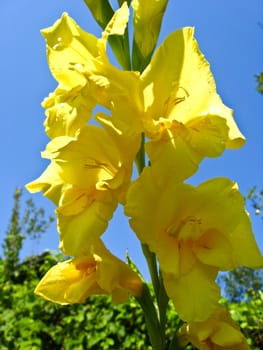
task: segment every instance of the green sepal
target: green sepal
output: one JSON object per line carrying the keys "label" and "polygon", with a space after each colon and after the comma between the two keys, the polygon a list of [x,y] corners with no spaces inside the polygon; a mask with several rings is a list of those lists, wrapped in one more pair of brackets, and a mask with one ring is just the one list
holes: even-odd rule
{"label": "green sepal", "polygon": [[108,0],[95,0],[97,1],[91,0],[84,0],[84,1],[88,7],[94,18],[99,25],[102,29],[105,29],[108,23],[112,17],[114,13],[114,11],[111,6]]}
{"label": "green sepal", "polygon": [[126,250],[126,261],[128,266],[141,277],[142,280],[144,280],[144,279],[140,271],[137,266],[134,262],[130,257],[128,253],[128,250]]}
{"label": "green sepal", "polygon": [[109,36],[108,40],[112,50],[118,62],[121,66],[122,68],[126,70],[130,70],[131,68],[130,58],[129,47],[129,43],[128,32],[127,27],[123,36],[115,35],[113,35]]}
{"label": "green sepal", "polygon": [[120,7],[121,7],[124,2],[126,1],[128,6],[130,6],[131,2],[131,0],[118,0],[118,3]]}
{"label": "green sepal", "polygon": [[[122,67],[123,69],[130,70],[131,66],[130,62],[129,41],[128,29],[126,28],[125,32],[123,36],[113,35],[109,36],[108,40],[114,54],[118,62]],[[107,0],[83,0],[89,9],[98,25],[104,30],[114,14],[114,11],[110,4]],[[125,1],[121,1],[121,5],[122,3]]]}
{"label": "green sepal", "polygon": [[149,63],[151,59],[153,51],[149,53],[149,55],[145,57],[142,54],[137,44],[134,39],[133,43],[132,52],[132,69],[141,73],[143,72],[143,71]]}

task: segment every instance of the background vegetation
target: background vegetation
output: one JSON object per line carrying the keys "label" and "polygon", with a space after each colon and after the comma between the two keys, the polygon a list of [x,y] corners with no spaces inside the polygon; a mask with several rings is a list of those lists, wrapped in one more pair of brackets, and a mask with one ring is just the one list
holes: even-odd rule
{"label": "background vegetation", "polygon": [[[3,255],[0,259],[0,350],[17,350],[15,349],[28,350],[73,350],[105,350],[109,349],[114,350],[150,350],[151,348],[147,334],[143,314],[135,299],[131,298],[128,303],[121,305],[112,305],[110,297],[89,297],[84,305],[60,306],[44,300],[33,293],[35,287],[40,279],[49,268],[59,260],[64,259],[61,254],[46,251],[39,255],[31,256],[20,262],[19,257],[25,238],[29,237],[36,239],[47,229],[53,218],[46,218],[43,210],[36,208],[33,202],[29,201],[24,204],[24,209],[21,216],[21,190],[17,189],[14,196],[14,205],[9,224],[3,244]],[[263,272],[244,268],[239,268],[234,271],[220,276],[218,281],[222,286],[226,297],[222,301],[230,311],[234,320],[238,323],[246,337],[252,349],[257,350],[263,349]],[[169,307],[167,337],[172,336],[172,331],[177,326],[178,318],[172,306]],[[248,196],[257,211],[261,213],[262,207],[259,200],[261,194],[254,189]],[[190,345],[187,349],[193,349]]]}

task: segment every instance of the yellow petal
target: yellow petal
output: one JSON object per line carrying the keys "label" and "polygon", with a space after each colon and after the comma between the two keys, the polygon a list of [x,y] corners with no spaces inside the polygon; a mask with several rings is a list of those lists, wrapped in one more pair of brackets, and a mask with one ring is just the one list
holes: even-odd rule
{"label": "yellow petal", "polygon": [[[192,144],[198,148],[195,150],[201,152],[202,157],[207,156],[215,156],[221,153],[225,147],[239,147],[244,143],[244,138],[234,122],[231,110],[224,106],[216,91],[216,86],[207,61],[199,50],[197,43],[193,37],[194,32],[193,28],[186,27],[170,34],[156,51],[150,63],[143,73],[141,79],[144,93],[145,113],[143,120],[146,135],[153,138],[154,126],[157,135],[163,126],[162,118],[168,121],[176,121],[183,124],[190,129]],[[199,129],[200,135],[195,132]]]}
{"label": "yellow petal", "polygon": [[142,282],[139,276],[120,260],[112,255],[105,247],[103,243],[97,240],[87,248],[85,253],[73,259],[58,264],[51,268],[40,282],[36,288],[35,293],[49,300],[62,304],[83,303],[87,297],[92,294],[112,294],[117,301],[124,297],[128,298],[128,292],[138,296],[141,294]]}
{"label": "yellow petal", "polygon": [[229,347],[237,345],[242,343],[243,339],[243,336],[240,331],[234,328],[230,325],[226,323],[222,322],[220,322],[220,327],[211,337],[212,342],[220,346],[225,347]]}
{"label": "yellow petal", "polygon": [[60,198],[62,190],[62,189],[65,185],[62,178],[59,175],[58,170],[56,164],[52,162],[41,175],[37,179],[26,185],[26,188],[29,192],[34,193],[41,191],[43,191],[43,195],[47,197],[57,205],[58,205]]}
{"label": "yellow petal", "polygon": [[234,231],[233,229],[231,236],[229,238],[233,248],[233,258],[236,266],[246,266],[252,268],[263,268],[263,256],[260,251],[256,241],[253,234],[251,222],[247,212],[243,209],[243,214],[240,218],[239,224]]}
{"label": "yellow petal", "polygon": [[181,181],[193,175],[197,170],[202,159],[202,155],[192,148],[189,140],[189,133],[187,129],[181,125],[178,125],[170,129],[163,131],[161,139],[147,142],[145,148],[151,162],[151,165],[160,178],[164,173],[166,177],[170,177],[174,179],[174,181]]}
{"label": "yellow petal", "polygon": [[[263,267],[263,258],[260,252],[254,237],[249,217],[244,207],[244,199],[240,192],[238,191],[237,184],[225,178],[210,179],[197,187],[200,194],[200,200],[197,211],[197,215],[203,218],[202,223],[204,232],[210,228],[216,228],[227,240],[231,246],[231,259],[233,262],[233,267],[236,266],[242,265],[254,268],[258,268]],[[224,264],[220,267],[224,270]],[[217,254],[215,249],[215,255]]]}
{"label": "yellow petal", "polygon": [[220,177],[222,178],[212,178],[198,185],[196,189],[196,197],[192,204],[192,209],[195,213],[196,216],[202,218],[202,224],[203,232],[212,228],[215,228],[222,233],[229,232],[229,234],[236,227],[241,215],[244,204],[241,194],[237,190],[237,184],[226,178]]}
{"label": "yellow petal", "polygon": [[[101,27],[106,28],[102,34],[102,38],[99,42],[100,48],[100,53],[103,58],[106,58],[106,46],[109,35],[113,35],[110,39],[111,48],[113,51],[117,60],[123,68],[129,69],[130,67],[129,47],[128,42],[128,36],[123,37],[127,26],[129,15],[129,9],[126,1],[121,3],[119,3],[120,7],[117,11],[114,12],[109,4],[105,3],[99,5],[99,1],[97,1],[95,7],[103,7],[102,13],[104,18],[103,23],[99,21]],[[116,36],[123,36],[122,39]],[[95,18],[97,19],[95,13]],[[110,16],[111,18],[109,22]],[[91,6],[94,7],[94,5]]]}
{"label": "yellow petal", "polygon": [[130,224],[133,229],[141,241],[148,244],[153,252],[164,243],[165,247],[171,246],[170,240],[173,234],[170,229],[176,212],[181,213],[180,203],[180,199],[185,198],[188,189],[192,189],[185,184],[181,192],[181,187],[177,190],[177,184],[175,183],[171,184],[166,182],[162,183],[162,178],[158,177],[151,167],[145,169],[138,179],[131,184],[127,196],[127,202],[125,206],[125,214],[131,217]]}
{"label": "yellow petal", "polygon": [[[236,183],[226,178],[217,178],[209,180],[196,187],[190,185],[179,183],[168,177],[167,182],[162,174],[163,168],[158,171],[152,166],[145,169],[138,179],[131,184],[128,192],[125,210],[126,215],[131,217],[130,224],[140,240],[148,245],[151,251],[156,252],[165,272],[173,273],[177,276],[180,264],[181,274],[190,270],[195,257],[205,265],[215,267],[219,270],[231,269],[239,265],[244,265],[252,267],[262,267],[262,258],[252,233],[248,216],[244,209],[244,201],[242,195],[238,192]],[[187,259],[185,264],[178,256],[178,250],[180,256],[180,247],[187,247],[186,251]]]}
{"label": "yellow petal", "polygon": [[65,12],[61,18],[54,23],[54,25],[41,31],[46,40],[48,61],[51,72],[57,81],[65,86],[69,87],[82,86],[86,84],[86,78],[74,69],[74,65],[85,65],[89,64],[91,69],[94,68],[94,64],[93,59],[99,55],[97,47],[98,39],[91,34],[84,32]]}
{"label": "yellow petal", "polygon": [[228,137],[226,141],[226,148],[232,149],[236,149],[241,147],[243,146],[245,142],[245,138],[244,136],[239,129],[236,123],[235,122],[233,115],[233,110],[232,110],[223,104],[221,98],[217,95],[213,95],[211,98],[211,103],[209,109],[208,114],[213,115],[217,115],[224,118],[226,121],[228,128]]}
{"label": "yellow petal", "polygon": [[151,118],[156,119],[161,117],[174,120],[185,123],[193,118],[200,116],[202,112],[208,109],[210,95],[215,92],[215,84],[207,62],[199,50],[196,41],[193,39],[194,29],[186,27],[170,34],[164,41],[156,51],[150,63],[141,76],[142,83],[144,87],[145,107],[147,113]]}
{"label": "yellow petal", "polygon": [[200,265],[201,264],[195,264],[195,266],[189,273],[178,278],[174,278],[172,274],[163,273],[165,289],[166,289],[168,295],[173,302],[178,313],[181,318],[186,321],[202,321],[209,317],[216,308],[218,300],[220,296],[220,290],[214,281],[217,273],[216,269]]}
{"label": "yellow petal", "polygon": [[54,266],[49,270],[37,286],[35,290],[35,293],[51,301],[61,304],[79,303],[84,301],[86,296],[89,294],[90,290],[95,294],[99,294],[104,291],[96,284],[94,270],[96,267],[92,258],[85,258],[86,270],[78,268],[79,259],[65,261]]}
{"label": "yellow petal", "polygon": [[[111,137],[113,138],[121,153],[122,159],[126,164],[125,166],[127,167],[129,163],[134,161],[135,157],[139,150],[141,143],[141,135],[139,134],[136,135],[132,134],[132,136],[128,133],[124,133],[122,129],[118,129],[114,123],[112,118],[107,115],[103,113],[99,113],[95,115],[94,119],[99,122]],[[127,110],[127,105],[126,108]]]}
{"label": "yellow petal", "polygon": [[221,270],[229,270],[235,267],[232,255],[232,247],[230,243],[222,233],[212,229],[206,232],[201,236],[193,247],[194,252],[197,258],[204,264],[212,266],[217,267]]}
{"label": "yellow petal", "polygon": [[[46,150],[42,155],[51,159],[55,159],[60,172],[60,176],[67,182],[83,189],[88,189],[92,187],[102,188],[102,184],[105,184],[105,187],[110,187],[111,182],[114,178],[113,186],[116,186],[116,182],[121,187],[124,176],[130,177],[132,170],[127,168],[127,173],[123,174],[123,171],[120,171],[124,161],[124,151],[118,148],[114,136],[119,137],[112,133],[111,135],[103,129],[93,125],[89,125],[81,129],[78,133],[76,138],[62,137],[57,137],[49,143]],[[130,160],[130,169],[132,160]],[[129,147],[132,147],[132,142]]]}
{"label": "yellow petal", "polygon": [[62,201],[59,208],[56,210],[58,218],[58,230],[60,234],[60,248],[67,256],[80,255],[84,253],[91,242],[99,238],[104,233],[113,214],[117,206],[117,200],[112,198],[109,193],[105,192],[96,198],[91,194],[79,191],[77,191],[74,197],[74,193],[70,193],[69,198],[62,197]]}
{"label": "yellow petal", "polygon": [[78,129],[83,127],[91,117],[91,113],[96,104],[95,99],[89,94],[89,90],[86,85],[82,88],[78,87],[70,89],[60,86],[43,101],[42,106],[47,109],[45,113],[47,117],[44,123],[45,131],[50,138],[53,138],[59,136],[75,136]]}
{"label": "yellow petal", "polygon": [[127,3],[128,2],[123,2],[122,6],[116,11],[102,34],[102,38],[107,40],[108,36],[111,35],[123,35],[127,26],[127,25],[129,18],[129,9]]}
{"label": "yellow petal", "polygon": [[[191,241],[189,242],[182,240],[183,241],[179,241],[179,263],[180,269],[178,278],[189,273],[195,266],[197,262],[196,258],[192,249],[192,243]],[[162,265],[161,261],[160,262]]]}
{"label": "yellow petal", "polygon": [[225,148],[228,137],[228,128],[226,120],[224,118],[213,115],[209,115],[197,118],[186,124],[188,129],[189,135],[189,141],[190,147],[203,157],[216,157],[222,154]]}
{"label": "yellow petal", "polygon": [[214,313],[207,319],[203,321],[199,322],[190,322],[189,324],[185,324],[179,331],[179,336],[186,345],[189,342],[196,347],[201,350],[221,350],[225,349],[234,350],[249,350],[249,346],[248,346],[244,337],[240,331],[238,326],[235,324],[230,315],[227,311],[222,305],[218,305]]}

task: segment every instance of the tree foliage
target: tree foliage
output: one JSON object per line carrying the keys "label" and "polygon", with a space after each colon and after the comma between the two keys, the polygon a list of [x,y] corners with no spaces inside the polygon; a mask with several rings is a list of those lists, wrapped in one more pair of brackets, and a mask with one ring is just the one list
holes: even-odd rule
{"label": "tree foliage", "polygon": [[3,245],[4,265],[4,272],[11,278],[15,278],[16,274],[16,270],[19,262],[19,254],[22,248],[23,242],[26,237],[30,237],[34,239],[40,238],[41,234],[45,232],[54,219],[51,215],[48,219],[45,216],[44,210],[35,206],[34,202],[30,199],[25,202],[25,207],[23,211],[23,215],[21,215],[21,200],[22,192],[21,188],[16,188],[14,195],[14,203],[8,227],[6,233]]}
{"label": "tree foliage", "polygon": [[256,186],[255,186],[251,189],[250,190],[245,198],[252,206],[254,210],[256,215],[260,215],[262,219],[263,217],[263,210],[262,212],[263,206],[263,190],[258,190]]}
{"label": "tree foliage", "polygon": [[256,79],[258,84],[257,87],[257,91],[261,93],[262,95],[263,93],[263,72],[261,73],[257,75],[256,74]]}
{"label": "tree foliage", "polygon": [[239,303],[242,301],[248,301],[252,299],[257,292],[263,291],[263,270],[257,270],[246,267],[237,267],[237,268],[227,273],[221,274],[218,280],[222,286],[224,290],[224,294],[229,302],[234,303]]}
{"label": "tree foliage", "polygon": [[[46,252],[38,256],[30,257],[20,264],[18,270],[18,277],[15,283],[6,279],[3,273],[4,261],[0,260],[0,287],[2,291],[0,306],[1,317],[0,322],[0,348],[4,350],[11,349],[68,349],[88,349],[95,350],[100,349],[104,350],[111,349],[130,349],[147,350],[151,348],[147,334],[143,314],[135,299],[130,299],[129,303],[118,305],[111,304],[111,297],[96,296],[88,298],[86,302],[81,305],[61,306],[54,304],[34,295],[33,291],[39,280],[39,276],[46,272],[62,256],[55,256]],[[172,313],[169,322],[171,328],[176,327],[177,316]]]}

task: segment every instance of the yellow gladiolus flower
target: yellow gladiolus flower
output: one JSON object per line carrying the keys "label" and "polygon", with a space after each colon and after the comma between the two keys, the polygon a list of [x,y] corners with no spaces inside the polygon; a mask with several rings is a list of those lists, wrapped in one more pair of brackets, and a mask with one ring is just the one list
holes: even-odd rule
{"label": "yellow gladiolus flower", "polygon": [[[128,115],[134,118],[134,105],[140,104],[138,94],[139,76],[137,72],[121,71],[109,62],[106,53],[106,46],[109,35],[122,35],[126,27],[129,15],[127,4],[125,2],[122,7],[116,12],[102,34],[102,38],[98,38],[91,34],[87,33],[78,26],[73,19],[65,13],[62,16],[54,25],[41,31],[46,40],[48,63],[52,74],[59,83],[58,87],[43,103],[43,107],[47,108],[45,125],[47,134],[52,138],[64,135],[73,136],[78,127],[82,127],[91,117],[91,112],[97,103],[112,111],[114,110],[115,125],[119,128],[123,126],[122,122],[118,123],[118,117],[125,110]],[[127,132],[130,128],[125,128]],[[138,126],[138,120],[135,125]]]}
{"label": "yellow gladiolus flower", "polygon": [[41,191],[43,192],[43,195],[50,199],[55,205],[58,205],[63,191],[66,186],[58,172],[58,168],[54,162],[51,162],[44,172],[35,180],[29,183],[25,186],[28,191],[32,193],[35,193]]}
{"label": "yellow gladiolus flower", "polygon": [[217,157],[227,148],[236,148],[242,146],[245,139],[238,129],[233,119],[232,111],[224,105],[216,92],[216,86],[208,63],[200,51],[194,36],[194,29],[186,27],[170,34],[156,51],[151,61],[140,77],[141,81],[144,99],[144,112],[142,116],[143,131],[150,140],[146,146],[146,150],[149,156],[151,163],[157,170],[164,167],[170,175],[181,180],[190,176],[196,171],[201,160],[205,157]]}
{"label": "yellow gladiolus flower", "polygon": [[145,169],[142,174],[130,187],[124,212],[131,217],[130,223],[142,243],[146,243],[152,251],[156,253],[163,273],[165,287],[169,296],[173,301],[181,318],[188,321],[192,320],[199,321],[208,317],[216,306],[219,296],[219,289],[214,281],[219,270],[224,271],[232,269],[240,265],[256,268],[263,267],[263,258],[258,248],[253,235],[249,218],[244,208],[244,201],[242,196],[238,191],[236,184],[225,178],[218,178],[207,181],[196,187],[187,184],[163,181],[150,167]]}
{"label": "yellow gladiolus flower", "polygon": [[202,322],[191,322],[183,326],[179,331],[179,338],[182,345],[186,345],[189,342],[200,350],[248,350],[250,349],[243,334],[240,331],[238,326],[234,322],[228,312],[222,306],[218,306],[218,307],[212,316],[208,319]]}
{"label": "yellow gladiolus flower", "polygon": [[82,65],[82,64],[89,65],[91,70],[96,68],[96,59],[99,55],[98,44],[98,38],[91,34],[84,31],[65,13],[63,13],[62,17],[54,23],[54,25],[41,31],[46,40],[48,64],[52,74],[57,81],[64,86],[70,88],[78,86],[85,86],[86,81],[82,75],[75,70],[73,68],[75,64]]}
{"label": "yellow gladiolus flower", "polygon": [[92,109],[96,106],[97,102],[91,95],[87,85],[82,87],[67,88],[59,85],[54,92],[49,94],[49,95],[42,103],[42,107],[46,108],[45,114],[47,118],[44,123],[46,133],[51,139],[58,136],[74,136],[79,129],[86,125],[87,121],[89,121],[92,115]]}
{"label": "yellow gladiolus flower", "polygon": [[27,189],[33,192],[43,190],[45,194],[58,205],[56,212],[58,216],[58,230],[60,234],[60,247],[66,255],[79,255],[87,248],[92,240],[96,239],[106,230],[108,222],[111,218],[119,202],[124,202],[127,189],[129,185],[132,172],[132,163],[140,145],[140,137],[134,138],[123,137],[121,133],[113,127],[108,117],[101,114],[97,119],[104,125],[104,129],[94,125],[86,126],[79,130],[75,137],[62,136],[54,138],[47,146],[42,155],[51,160],[51,164],[41,176],[33,182],[27,185]]}
{"label": "yellow gladiolus flower", "polygon": [[50,269],[36,287],[35,293],[48,300],[61,304],[83,303],[88,296],[96,294],[112,294],[113,301],[118,303],[125,302],[128,298],[129,293],[139,297],[141,293],[142,283],[141,278],[123,262],[111,254],[105,247],[101,241],[96,241],[86,253],[73,259],[58,263]]}

